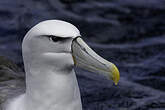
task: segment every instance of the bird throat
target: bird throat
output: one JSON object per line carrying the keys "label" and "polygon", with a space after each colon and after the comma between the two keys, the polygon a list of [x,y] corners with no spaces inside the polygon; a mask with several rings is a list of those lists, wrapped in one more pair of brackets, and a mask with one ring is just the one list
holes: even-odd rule
{"label": "bird throat", "polygon": [[80,110],[82,109],[81,104],[80,94],[78,85],[74,69],[67,71],[57,71],[53,69],[47,67],[47,69],[41,68],[37,69],[39,70],[34,69],[30,69],[32,70],[27,72],[31,72],[26,74],[26,93],[25,95],[26,105],[25,105],[28,110]]}

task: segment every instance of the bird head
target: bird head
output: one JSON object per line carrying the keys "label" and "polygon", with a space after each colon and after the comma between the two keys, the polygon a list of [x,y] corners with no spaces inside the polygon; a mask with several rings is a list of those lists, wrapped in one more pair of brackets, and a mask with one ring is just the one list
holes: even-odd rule
{"label": "bird head", "polygon": [[23,41],[22,47],[23,51],[23,57],[25,64],[25,71],[30,71],[31,65],[33,65],[35,69],[46,65],[55,70],[58,71],[72,70],[74,66],[76,66],[85,69],[89,71],[98,73],[102,74],[110,79],[114,81],[115,84],[117,84],[119,80],[120,76],[119,72],[116,66],[112,63],[108,61],[101,57],[92,50],[82,39],[79,30],[73,25],[67,22],[58,20],[48,20],[40,23],[33,27],[26,35]]}

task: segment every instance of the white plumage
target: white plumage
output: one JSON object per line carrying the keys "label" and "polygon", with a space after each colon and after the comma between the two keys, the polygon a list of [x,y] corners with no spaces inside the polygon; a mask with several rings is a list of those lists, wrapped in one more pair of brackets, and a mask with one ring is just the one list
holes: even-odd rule
{"label": "white plumage", "polygon": [[22,50],[26,75],[26,92],[23,94],[15,98],[10,100],[5,109],[6,110],[82,110],[81,99],[76,77],[73,66],[75,65],[88,70],[95,72],[102,73],[110,78],[116,83],[119,81],[119,73],[115,65],[107,61],[99,56],[91,49],[85,43],[80,37],[81,36],[79,31],[76,27],[69,23],[63,21],[57,20],[49,20],[40,23],[33,27],[26,35],[23,41]]}

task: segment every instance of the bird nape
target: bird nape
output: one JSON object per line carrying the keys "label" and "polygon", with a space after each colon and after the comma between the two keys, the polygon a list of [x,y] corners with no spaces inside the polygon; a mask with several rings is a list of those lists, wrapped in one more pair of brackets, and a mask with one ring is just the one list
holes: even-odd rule
{"label": "bird nape", "polygon": [[13,99],[8,101],[8,102],[5,106],[5,110],[82,110],[82,106],[81,101],[79,89],[76,76],[73,67],[76,66],[87,70],[93,72],[102,74],[108,78],[114,81],[115,84],[117,84],[120,77],[119,72],[116,66],[112,63],[104,59],[95,53],[81,38],[79,30],[73,25],[67,22],[59,20],[48,20],[40,23],[33,27],[25,36],[22,45],[22,51],[26,76],[26,92],[23,94],[18,96]]}

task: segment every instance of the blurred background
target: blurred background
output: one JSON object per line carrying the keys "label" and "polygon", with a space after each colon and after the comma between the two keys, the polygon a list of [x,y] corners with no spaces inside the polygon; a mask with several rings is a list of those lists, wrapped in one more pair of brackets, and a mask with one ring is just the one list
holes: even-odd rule
{"label": "blurred background", "polygon": [[[23,67],[21,51],[21,44],[24,36],[31,27],[44,20],[53,19],[57,19],[64,20],[73,24],[80,30],[82,37],[87,43],[92,48],[101,56],[116,64],[120,70],[121,78],[118,86],[113,85],[112,82],[97,74],[92,73],[79,69],[76,70],[81,93],[84,110],[165,110],[165,37],[165,0],[0,0],[0,56],[5,56],[6,58],[11,60],[19,66],[24,72]],[[0,75],[1,79],[4,76]],[[11,80],[11,78],[5,80]]]}

